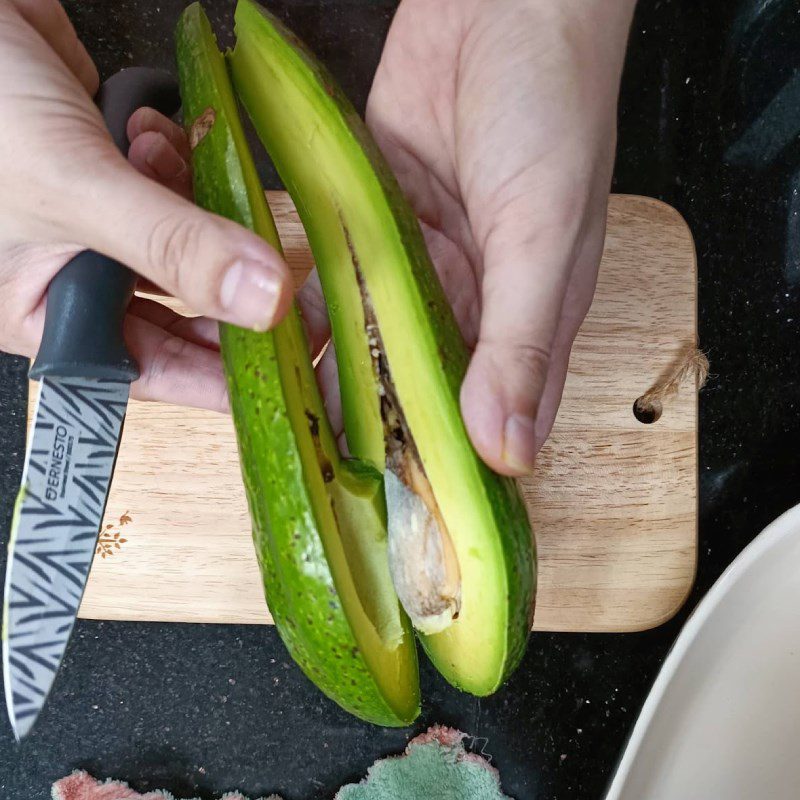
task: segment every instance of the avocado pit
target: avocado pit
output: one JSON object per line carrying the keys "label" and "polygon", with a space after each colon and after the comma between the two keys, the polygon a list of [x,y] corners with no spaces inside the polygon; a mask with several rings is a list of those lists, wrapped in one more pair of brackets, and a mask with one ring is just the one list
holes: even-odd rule
{"label": "avocado pit", "polygon": [[431,487],[412,435],[406,424],[394,387],[371,302],[354,255],[354,261],[362,297],[369,348],[377,381],[384,432],[386,458],[384,475],[388,522],[388,556],[393,585],[402,605],[416,629],[428,635],[443,631],[457,619],[461,604],[461,576],[455,549]]}

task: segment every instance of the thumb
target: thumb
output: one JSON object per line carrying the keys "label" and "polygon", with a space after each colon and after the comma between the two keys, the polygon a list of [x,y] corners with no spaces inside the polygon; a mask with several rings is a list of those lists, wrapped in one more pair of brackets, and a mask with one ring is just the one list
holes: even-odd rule
{"label": "thumb", "polygon": [[92,170],[91,185],[74,187],[82,192],[67,201],[64,221],[70,238],[122,262],[169,293],[181,299],[195,312],[244,327],[262,331],[274,326],[288,310],[292,292],[288,267],[279,253],[256,234],[235,223],[205,211],[161,185],[140,174],[115,151]]}
{"label": "thumb", "polygon": [[554,347],[560,325],[565,296],[570,285],[581,233],[580,212],[550,224],[530,224],[538,218],[533,208],[508,207],[502,218],[489,231],[484,244],[484,273],[482,289],[482,312],[479,339],[462,386],[461,399],[463,417],[474,446],[487,464],[502,475],[522,475],[532,471],[537,450],[537,416],[549,376],[566,373],[566,365],[555,364],[554,358],[568,359],[570,348]]}

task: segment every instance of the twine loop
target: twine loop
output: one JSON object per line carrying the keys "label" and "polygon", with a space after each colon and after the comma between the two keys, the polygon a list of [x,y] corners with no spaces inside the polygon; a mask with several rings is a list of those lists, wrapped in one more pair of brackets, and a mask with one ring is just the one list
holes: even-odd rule
{"label": "twine loop", "polygon": [[709,371],[709,362],[707,356],[693,344],[685,349],[676,362],[658,379],[656,383],[635,401],[633,411],[636,419],[645,424],[650,424],[657,421],[662,415],[665,403],[677,395],[681,387],[687,379],[693,378],[696,391],[702,389],[708,379]]}

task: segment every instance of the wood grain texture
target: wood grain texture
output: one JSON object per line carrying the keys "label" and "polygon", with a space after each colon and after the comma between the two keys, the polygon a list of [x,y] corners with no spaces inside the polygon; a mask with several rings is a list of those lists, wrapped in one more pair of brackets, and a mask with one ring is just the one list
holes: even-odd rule
{"label": "wood grain texture", "polygon": [[[667,620],[683,603],[694,577],[696,553],[697,412],[695,387],[686,386],[654,425],[643,425],[634,418],[631,404],[696,341],[696,266],[692,237],[677,211],[655,200],[630,196],[611,196],[607,240],[594,304],[576,340],[561,409],[551,438],[541,453],[536,476],[523,484],[538,542],[540,575],[534,628],[563,631],[630,631],[648,628]],[[193,622],[269,623],[251,539],[231,420],[218,414],[163,405],[131,402],[101,538],[102,557],[96,556],[79,615],[99,619]],[[285,193],[269,193],[290,264],[299,282],[312,264],[303,230]]]}

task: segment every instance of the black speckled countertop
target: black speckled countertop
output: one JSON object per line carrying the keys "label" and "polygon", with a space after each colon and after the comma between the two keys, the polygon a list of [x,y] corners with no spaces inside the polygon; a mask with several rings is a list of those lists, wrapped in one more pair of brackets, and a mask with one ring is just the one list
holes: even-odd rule
{"label": "black speckled countertop", "polygon": [[[621,99],[619,153],[613,190],[657,196],[679,208],[697,238],[700,339],[711,360],[712,378],[701,396],[700,549],[696,589],[677,618],[657,630],[631,635],[535,634],[521,668],[496,696],[479,701],[460,694],[423,666],[424,713],[412,734],[435,721],[456,726],[480,737],[475,746],[492,755],[508,793],[519,799],[600,798],[648,688],[688,612],[740,550],[773,518],[800,500],[800,338],[800,49],[800,16],[791,0],[650,1],[641,3],[633,28]],[[138,790],[165,786],[178,796],[211,796],[236,787],[254,796],[279,791],[289,800],[329,798],[341,783],[361,777],[376,757],[401,750],[410,733],[362,725],[322,697],[290,662],[273,628],[262,627],[78,622],[55,690],[33,735],[18,748],[5,721],[0,724],[0,800],[45,800],[50,782],[77,767],[130,781]],[[272,0],[273,6],[327,63],[362,110],[395,0]],[[105,77],[130,63],[171,66],[171,32],[182,1],[69,0],[66,6]],[[6,536],[22,463],[26,363],[0,354],[0,531]],[[231,15],[232,1],[206,0],[214,23],[221,32]]]}

